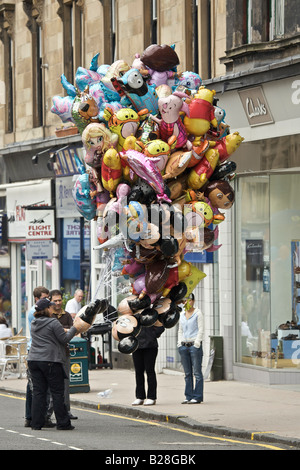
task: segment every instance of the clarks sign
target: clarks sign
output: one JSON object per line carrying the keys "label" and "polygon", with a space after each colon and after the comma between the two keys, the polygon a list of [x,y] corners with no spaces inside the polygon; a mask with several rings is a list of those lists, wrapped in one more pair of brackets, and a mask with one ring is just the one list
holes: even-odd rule
{"label": "clarks sign", "polygon": [[261,87],[254,87],[239,92],[240,97],[250,126],[255,126],[273,123],[274,121],[267,103],[265,96]]}

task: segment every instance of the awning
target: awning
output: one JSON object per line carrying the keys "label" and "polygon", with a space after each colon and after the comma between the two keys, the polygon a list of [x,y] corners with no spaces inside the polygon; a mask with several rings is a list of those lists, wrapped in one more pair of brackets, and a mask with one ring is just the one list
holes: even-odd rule
{"label": "awning", "polygon": [[[0,149],[0,153],[3,157],[7,173],[7,176],[10,182],[17,182],[45,178],[50,178],[55,176],[55,169],[53,163],[55,162],[58,152],[63,149],[73,149],[74,151],[82,148],[82,142],[80,134],[68,137],[60,138],[52,138],[41,140],[19,142]],[[67,171],[66,175],[73,174]]]}

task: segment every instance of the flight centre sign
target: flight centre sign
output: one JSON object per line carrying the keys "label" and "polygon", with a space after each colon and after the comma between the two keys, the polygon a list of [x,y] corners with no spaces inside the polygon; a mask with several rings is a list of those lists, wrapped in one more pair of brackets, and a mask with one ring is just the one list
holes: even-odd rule
{"label": "flight centre sign", "polygon": [[26,240],[47,240],[55,238],[55,221],[54,210],[50,208],[46,207],[45,208],[31,209],[26,209],[25,219],[26,231]]}

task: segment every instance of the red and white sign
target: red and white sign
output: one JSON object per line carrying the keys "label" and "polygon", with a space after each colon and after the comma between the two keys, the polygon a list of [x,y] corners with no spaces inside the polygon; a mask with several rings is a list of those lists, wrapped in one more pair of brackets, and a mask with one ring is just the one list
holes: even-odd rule
{"label": "red and white sign", "polygon": [[8,238],[10,242],[23,241],[26,237],[26,233],[27,233],[25,220],[26,210],[26,206],[42,206],[43,209],[46,206],[51,206],[51,179],[36,183],[28,184],[22,183],[18,184],[14,183],[10,186],[6,188],[7,202],[8,230]]}
{"label": "red and white sign", "polygon": [[44,240],[51,239],[55,238],[55,225],[54,210],[49,208],[43,208],[45,209],[26,210],[25,220],[26,226],[26,240]]}

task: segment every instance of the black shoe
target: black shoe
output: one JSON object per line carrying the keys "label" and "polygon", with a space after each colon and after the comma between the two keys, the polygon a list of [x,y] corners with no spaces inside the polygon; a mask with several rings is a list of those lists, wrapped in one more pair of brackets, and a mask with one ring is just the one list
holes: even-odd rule
{"label": "black shoe", "polygon": [[27,427],[31,427],[31,420],[29,419],[25,419],[25,423],[24,426]]}
{"label": "black shoe", "polygon": [[52,419],[47,419],[45,422],[44,426],[42,427],[48,428],[52,428],[56,426],[57,425],[50,420]]}
{"label": "black shoe", "polygon": [[57,430],[72,430],[76,428],[70,424],[71,425],[65,426],[57,426]]}
{"label": "black shoe", "polygon": [[72,413],[67,414],[69,415],[69,418],[73,420],[78,419],[78,417],[73,415],[72,414]]}
{"label": "black shoe", "polygon": [[40,430],[43,428],[41,427],[31,427],[32,430]]}

